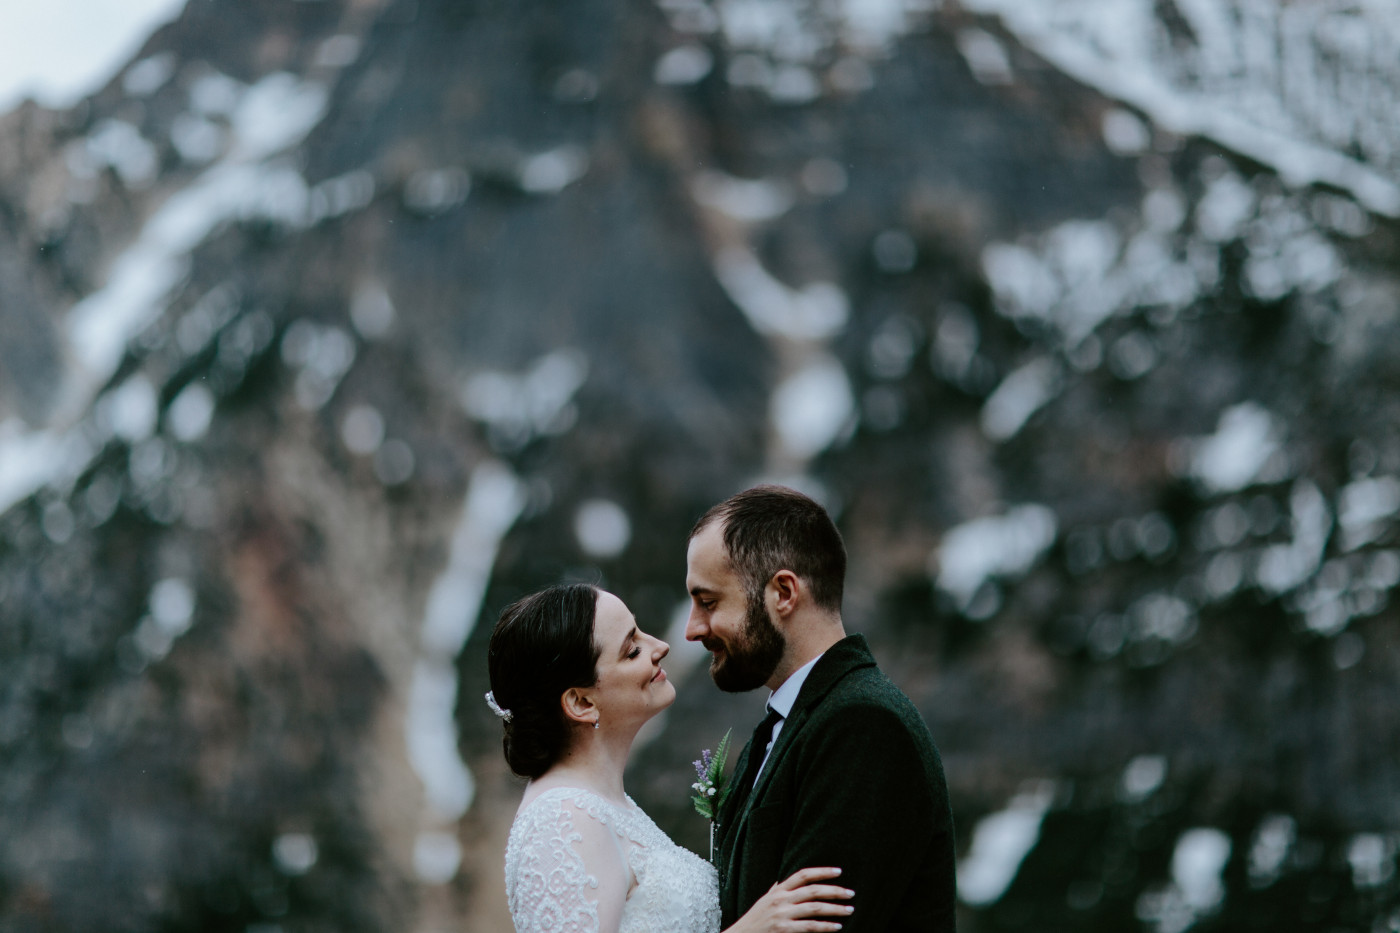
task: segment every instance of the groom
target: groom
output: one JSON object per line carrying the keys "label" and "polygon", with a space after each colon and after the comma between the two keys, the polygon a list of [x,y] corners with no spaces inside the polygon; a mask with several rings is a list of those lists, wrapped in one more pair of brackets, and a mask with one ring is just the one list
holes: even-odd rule
{"label": "groom", "polygon": [[803,867],[837,866],[844,871],[833,883],[854,889],[854,914],[842,920],[844,933],[954,930],[954,836],[943,771],[931,734],[912,702],[879,671],[863,636],[845,634],[840,611],[846,563],[843,540],[824,509],[806,496],[785,487],[759,485],[712,507],[695,525],[688,545],[686,586],[693,602],[685,636],[711,651],[711,676],[722,690],[734,692],[770,687],[769,712],[735,764],[730,794],[718,817],[717,860],[723,928],[727,928],[775,883]]}

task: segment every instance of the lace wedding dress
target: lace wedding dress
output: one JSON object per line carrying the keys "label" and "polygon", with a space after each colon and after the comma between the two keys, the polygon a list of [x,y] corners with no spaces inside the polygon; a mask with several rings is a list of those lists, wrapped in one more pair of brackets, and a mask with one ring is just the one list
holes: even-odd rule
{"label": "lace wedding dress", "polygon": [[629,797],[625,808],[581,788],[553,788],[541,794],[518,813],[509,834],[505,867],[507,898],[516,933],[718,933],[720,921],[716,872],[708,862],[672,842]]}

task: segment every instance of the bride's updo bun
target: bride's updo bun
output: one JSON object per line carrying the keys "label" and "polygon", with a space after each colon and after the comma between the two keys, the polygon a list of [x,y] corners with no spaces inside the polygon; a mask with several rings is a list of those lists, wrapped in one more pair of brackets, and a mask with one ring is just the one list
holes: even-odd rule
{"label": "bride's updo bun", "polygon": [[565,750],[570,730],[559,701],[562,694],[571,687],[588,687],[596,684],[599,653],[593,638],[598,589],[588,584],[566,584],[550,587],[511,604],[500,614],[488,646],[488,673],[494,702],[510,716],[504,719],[504,754],[513,773],[531,779],[540,777],[556,763]]}

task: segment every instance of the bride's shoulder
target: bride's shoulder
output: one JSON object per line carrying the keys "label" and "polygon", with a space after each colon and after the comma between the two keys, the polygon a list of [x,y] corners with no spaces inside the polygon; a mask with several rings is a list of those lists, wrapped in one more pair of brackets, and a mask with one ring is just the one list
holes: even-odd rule
{"label": "bride's shoulder", "polygon": [[560,784],[536,786],[532,784],[526,791],[516,815],[516,822],[537,814],[557,814],[562,811],[581,811],[606,825],[626,817],[636,806],[629,797],[626,807],[621,807],[592,790],[579,786]]}
{"label": "bride's shoulder", "polygon": [[569,785],[544,783],[540,781],[532,781],[526,788],[520,806],[521,811],[541,801],[558,801],[576,798],[582,795],[593,795],[586,788]]}
{"label": "bride's shoulder", "polygon": [[509,832],[507,846],[508,861],[512,852],[574,842],[585,845],[599,845],[607,841],[639,841],[647,837],[646,823],[650,822],[628,799],[628,808],[624,809],[587,788],[566,786],[552,786],[526,795],[517,811]]}

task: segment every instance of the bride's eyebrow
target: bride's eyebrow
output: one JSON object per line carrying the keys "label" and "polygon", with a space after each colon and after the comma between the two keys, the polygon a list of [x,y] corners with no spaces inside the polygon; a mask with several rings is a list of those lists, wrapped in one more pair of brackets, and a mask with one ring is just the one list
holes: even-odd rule
{"label": "bride's eyebrow", "polygon": [[627,650],[629,644],[635,640],[638,630],[635,624],[623,640],[619,653],[619,658],[623,657]]}

